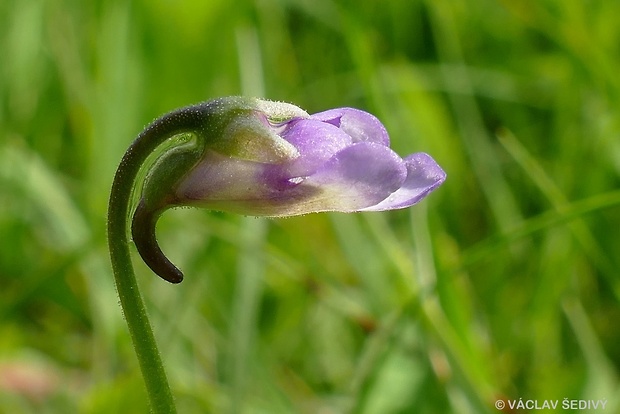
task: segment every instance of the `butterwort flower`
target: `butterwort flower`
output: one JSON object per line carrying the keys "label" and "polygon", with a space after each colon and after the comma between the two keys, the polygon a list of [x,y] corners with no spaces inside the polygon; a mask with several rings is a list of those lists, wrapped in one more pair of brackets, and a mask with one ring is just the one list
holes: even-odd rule
{"label": "butterwort flower", "polygon": [[157,242],[155,232],[158,217],[168,208],[180,206],[199,206],[249,215],[281,217],[324,211],[378,211],[403,208],[418,202],[445,180],[445,174],[429,155],[418,153],[402,158],[389,148],[388,134],[383,126],[374,116],[356,109],[342,108],[310,115],[294,105],[240,97],[229,97],[215,100],[175,110],[155,120],[143,130],[124,154],[113,180],[108,208],[108,243],[117,291],[146,385],[152,411],[159,413],[176,412],[175,405],[133,270],[127,230],[137,184],[145,177],[133,214],[131,233],[136,247],[146,264],[159,276],[172,283],[181,283],[184,274],[165,257]]}
{"label": "butterwort flower", "polygon": [[354,108],[339,108],[311,115],[291,104],[239,97],[220,98],[169,114],[163,125],[181,123],[184,127],[169,130],[193,138],[163,154],[148,174],[140,203],[134,217],[134,240],[141,254],[156,245],[153,229],[148,237],[140,236],[142,226],[154,228],[157,217],[166,208],[178,206],[197,206],[255,216],[284,217],[324,211],[352,212],[393,210],[408,207],[420,201],[444,181],[447,175],[430,156],[424,153],[416,153],[402,158],[390,149],[388,133],[379,120],[369,113]]}

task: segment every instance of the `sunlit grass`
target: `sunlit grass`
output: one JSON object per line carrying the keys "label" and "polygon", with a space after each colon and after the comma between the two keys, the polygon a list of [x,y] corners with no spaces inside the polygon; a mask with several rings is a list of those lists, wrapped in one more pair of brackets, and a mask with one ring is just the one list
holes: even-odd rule
{"label": "sunlit grass", "polygon": [[115,292],[106,248],[104,216],[113,174],[126,147],[150,120],[174,108],[218,96],[245,94],[293,102],[312,112],[339,106],[355,106],[377,114],[389,130],[396,152],[429,152],[449,174],[445,184],[417,207],[383,214],[319,214],[280,220],[266,220],[195,210],[170,211],[163,216],[158,231],[164,251],[184,270],[187,279],[177,287],[162,282],[135,258],[138,275],[180,412],[281,413],[377,413],[496,412],[495,399],[608,399],[607,412],[618,411],[619,307],[620,195],[620,82],[615,72],[620,64],[617,2],[543,1],[405,1],[383,2],[322,1],[202,2],[102,2],[7,0],[0,3],[0,261],[0,413],[145,412],[146,396]]}

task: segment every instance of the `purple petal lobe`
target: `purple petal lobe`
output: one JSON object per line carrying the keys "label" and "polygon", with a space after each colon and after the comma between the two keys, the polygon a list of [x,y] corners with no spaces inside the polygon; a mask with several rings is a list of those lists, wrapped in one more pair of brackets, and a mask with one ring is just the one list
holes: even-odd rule
{"label": "purple petal lobe", "polygon": [[446,180],[446,174],[433,159],[428,154],[422,153],[417,153],[409,156],[404,159],[407,170],[407,177],[402,186],[396,191],[388,197],[376,205],[361,209],[361,211],[380,211],[405,208],[417,203]]}
{"label": "purple petal lobe", "polygon": [[297,120],[284,133],[283,138],[295,147],[301,155],[289,165],[288,172],[291,177],[306,176],[312,174],[326,161],[339,151],[351,145],[352,141],[350,137],[340,129],[331,124],[316,120]]}
{"label": "purple petal lobe", "polygon": [[365,141],[379,143],[389,147],[389,136],[383,124],[374,116],[364,111],[352,108],[338,108],[311,115],[311,119],[319,120],[337,126],[350,136],[354,142],[360,142]]}
{"label": "purple petal lobe", "polygon": [[352,145],[336,154],[319,170],[303,182],[299,187],[314,187],[322,191],[304,202],[303,212],[335,211],[346,212],[356,211],[376,204],[387,197],[401,186],[406,177],[407,172],[405,165],[398,155],[388,148],[382,145],[370,142],[362,142]]}

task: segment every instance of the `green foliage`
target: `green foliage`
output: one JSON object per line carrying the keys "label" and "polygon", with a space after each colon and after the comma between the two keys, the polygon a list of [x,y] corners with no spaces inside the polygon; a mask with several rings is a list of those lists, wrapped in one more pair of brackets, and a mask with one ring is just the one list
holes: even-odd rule
{"label": "green foliage", "polygon": [[620,3],[613,1],[544,0],[358,1],[343,0],[151,1],[3,0],[0,4],[0,321],[0,412],[47,413],[143,412],[146,406],[137,364],[114,289],[105,241],[105,214],[112,177],[124,150],[149,121],[174,108],[220,96],[245,94],[292,102],[311,112],[349,105],[370,111],[384,121],[398,153],[429,152],[449,174],[446,183],[419,206],[390,213],[312,215],[282,220],[266,220],[195,210],[177,210],[163,215],[158,233],[163,250],[186,273],[185,282],[174,287],[156,277],[135,257],[138,277],[181,413],[476,413],[495,412],[495,399],[608,399],[607,412],[618,412],[620,281],[620,213],[620,80],[616,72],[620,64]]}

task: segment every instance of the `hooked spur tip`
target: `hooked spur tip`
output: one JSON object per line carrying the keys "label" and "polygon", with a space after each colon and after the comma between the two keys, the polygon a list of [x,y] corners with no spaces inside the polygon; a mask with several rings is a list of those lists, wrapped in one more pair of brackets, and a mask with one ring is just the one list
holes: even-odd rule
{"label": "hooked spur tip", "polygon": [[183,273],[164,255],[157,242],[155,230],[157,221],[162,211],[154,211],[146,207],[142,199],[136,209],[133,217],[131,229],[133,241],[140,255],[149,268],[160,277],[170,283],[177,284],[183,280]]}

